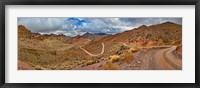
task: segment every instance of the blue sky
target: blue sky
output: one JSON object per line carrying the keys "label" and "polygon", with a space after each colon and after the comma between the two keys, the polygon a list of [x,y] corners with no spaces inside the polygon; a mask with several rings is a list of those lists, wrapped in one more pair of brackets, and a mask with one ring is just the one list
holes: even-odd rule
{"label": "blue sky", "polygon": [[18,17],[18,25],[23,25],[27,28],[33,32],[37,33],[46,34],[52,34],[50,33],[57,34],[63,34],[69,36],[73,36],[82,35],[87,32],[94,33],[101,33],[114,34],[122,32],[128,30],[138,27],[142,25],[147,25],[147,26],[155,24],[159,24],[167,21],[179,24],[182,24],[182,18],[119,18],[121,17],[115,18],[89,18],[91,17],[85,18],[74,18],[60,17],[56,18],[40,17]]}

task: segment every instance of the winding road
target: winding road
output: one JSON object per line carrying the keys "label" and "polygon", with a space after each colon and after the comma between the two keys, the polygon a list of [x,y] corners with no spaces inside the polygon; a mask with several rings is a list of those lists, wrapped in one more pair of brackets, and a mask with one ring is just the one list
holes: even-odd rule
{"label": "winding road", "polygon": [[[154,65],[152,69],[151,67],[150,69],[161,70],[181,70],[182,68],[182,59],[181,59],[176,56],[174,51],[176,50],[176,46],[158,46],[154,47],[154,50],[148,53],[151,53],[151,55],[146,57],[145,59],[147,59],[151,57],[154,63],[152,64]],[[101,53],[97,54],[93,54],[84,49],[85,48],[80,47],[80,49],[84,51],[86,53],[91,56],[98,56],[104,53],[104,50],[105,46],[103,42],[102,44],[102,48]],[[130,46],[124,43],[121,43],[125,46]],[[144,49],[147,47],[141,47]],[[143,56],[143,54],[139,55],[142,56]]]}
{"label": "winding road", "polygon": [[84,49],[85,48],[80,47],[80,49],[87,53],[88,55],[93,56],[98,56],[104,53],[104,50],[105,46],[103,42],[102,45],[102,49],[101,53],[97,54],[93,54]]}
{"label": "winding road", "polygon": [[181,70],[182,68],[182,59],[181,59],[176,56],[175,57],[174,51],[176,50],[176,46],[171,46],[173,47],[162,49],[156,50],[154,54],[154,57],[153,57],[155,61],[156,67],[157,69],[166,70]]}

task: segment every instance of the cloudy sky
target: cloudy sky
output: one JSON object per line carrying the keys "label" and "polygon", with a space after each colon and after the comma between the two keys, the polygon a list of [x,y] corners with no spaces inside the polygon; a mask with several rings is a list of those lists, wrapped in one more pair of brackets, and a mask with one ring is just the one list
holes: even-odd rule
{"label": "cloudy sky", "polygon": [[82,35],[87,32],[94,33],[101,33],[114,34],[128,30],[138,27],[142,25],[147,25],[147,26],[160,23],[167,22],[167,21],[179,24],[182,24],[182,18],[66,18],[68,17],[56,18],[38,17],[18,17],[18,25],[23,25],[30,30],[35,33],[48,34],[52,34],[50,33],[57,34],[63,34],[69,36],[73,36]]}

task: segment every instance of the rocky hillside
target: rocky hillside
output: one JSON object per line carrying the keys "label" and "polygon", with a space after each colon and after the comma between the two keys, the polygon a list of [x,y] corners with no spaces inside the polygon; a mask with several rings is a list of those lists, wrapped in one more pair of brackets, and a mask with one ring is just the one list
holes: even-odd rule
{"label": "rocky hillside", "polygon": [[[180,45],[182,42],[182,25],[177,24],[169,22],[165,22],[165,23],[148,26],[143,25],[137,28],[120,33],[113,35],[107,36],[97,41],[91,42],[85,46],[83,47],[87,49],[87,50],[96,53],[93,51],[101,49],[101,43],[104,42],[108,44],[108,47],[107,49],[109,50],[108,48],[112,48],[112,46],[113,46],[120,43],[130,44],[134,44],[134,45],[146,47],[150,46],[167,45]],[[95,52],[98,53],[100,52]]]}
{"label": "rocky hillside", "polygon": [[[56,69],[53,67],[59,63],[62,63],[63,61],[70,60],[68,59],[72,57],[74,58],[81,59],[78,57],[85,58],[83,57],[87,58],[84,52],[78,48],[86,44],[91,41],[96,40],[103,37],[98,36],[94,36],[94,39],[90,39],[89,37],[84,36],[68,37],[70,36],[51,34],[45,34],[33,33],[24,26],[23,25],[19,25],[18,28],[18,54],[19,64],[25,64],[23,63],[29,64],[34,67],[30,67],[30,68],[41,69],[46,69],[44,68],[52,69]],[[23,67],[18,67],[21,68],[25,68]],[[24,65],[20,65],[18,66],[22,66]]]}

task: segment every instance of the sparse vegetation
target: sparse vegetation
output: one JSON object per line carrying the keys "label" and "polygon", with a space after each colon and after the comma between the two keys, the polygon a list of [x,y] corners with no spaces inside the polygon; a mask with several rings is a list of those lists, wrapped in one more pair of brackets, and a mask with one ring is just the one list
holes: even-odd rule
{"label": "sparse vegetation", "polygon": [[127,62],[131,62],[134,58],[134,57],[133,53],[129,52],[124,52],[122,56]]}
{"label": "sparse vegetation", "polygon": [[94,61],[92,60],[88,60],[86,64],[86,65],[90,65],[94,63]]}
{"label": "sparse vegetation", "polygon": [[147,48],[152,49],[150,48],[154,48],[155,47],[151,45],[147,45]]}
{"label": "sparse vegetation", "polygon": [[146,37],[146,39],[150,39],[152,36],[152,34],[148,34]]}
{"label": "sparse vegetation", "polygon": [[110,62],[114,62],[119,60],[120,58],[120,56],[118,55],[113,55],[111,56],[110,57],[109,63]]}
{"label": "sparse vegetation", "polygon": [[137,46],[132,46],[134,47],[130,48],[131,53],[132,52],[136,52],[142,50]]}
{"label": "sparse vegetation", "polygon": [[111,62],[109,62],[104,65],[104,70],[119,70],[119,67]]}

